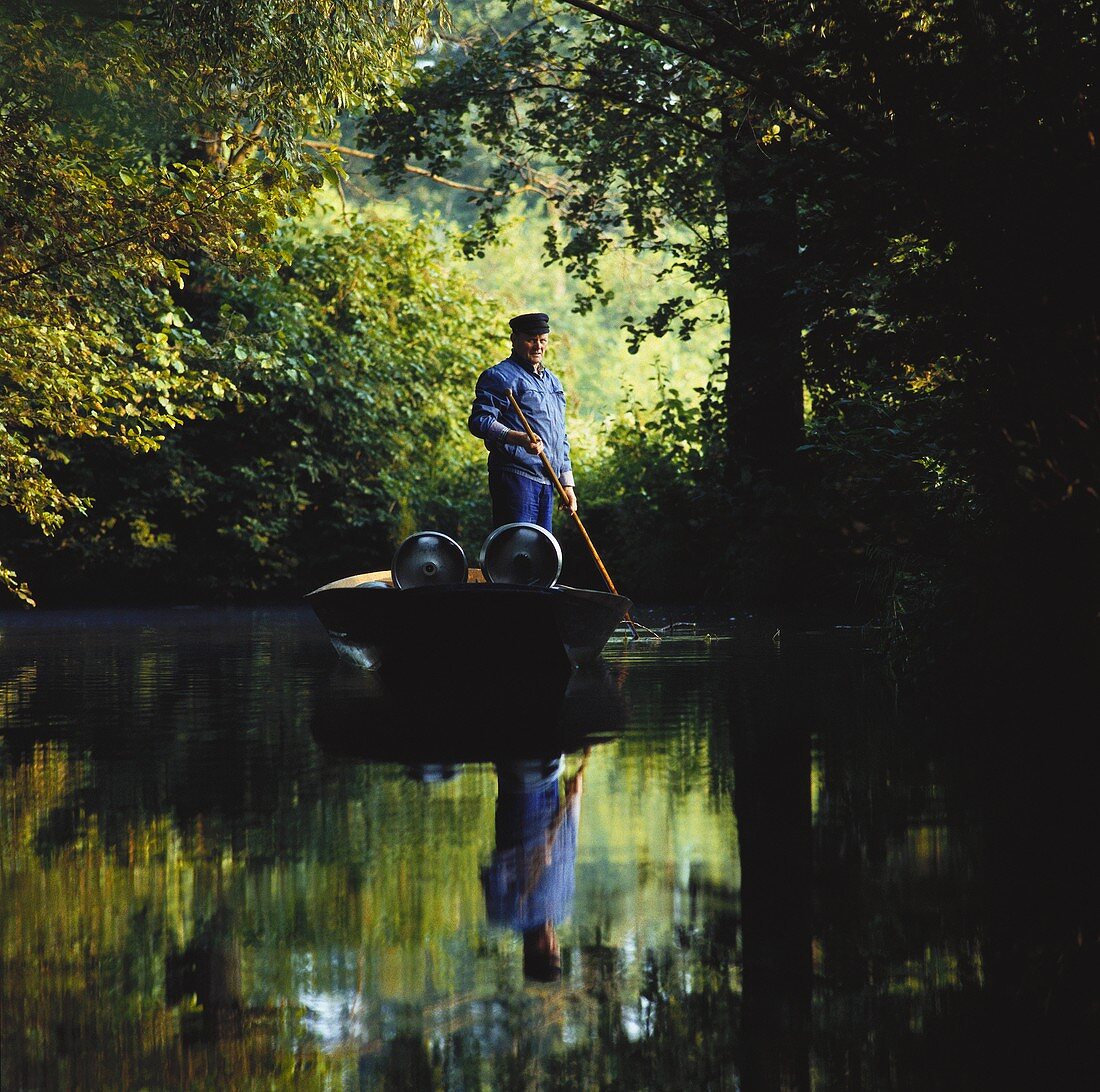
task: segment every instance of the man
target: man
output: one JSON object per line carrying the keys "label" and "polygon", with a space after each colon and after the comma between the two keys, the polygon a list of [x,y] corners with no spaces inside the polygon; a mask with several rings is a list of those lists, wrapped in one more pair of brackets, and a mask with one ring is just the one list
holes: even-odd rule
{"label": "man", "polygon": [[[577,507],[565,422],[565,395],[559,379],[543,365],[550,332],[549,317],[543,313],[530,313],[511,318],[511,356],[483,372],[479,378],[469,421],[470,431],[483,440],[488,451],[488,475],[494,527],[517,522],[535,523],[551,531],[554,488],[539,456],[544,452],[567,495],[561,509],[572,513]],[[531,440],[509,400],[508,391],[513,393],[536,436]]]}

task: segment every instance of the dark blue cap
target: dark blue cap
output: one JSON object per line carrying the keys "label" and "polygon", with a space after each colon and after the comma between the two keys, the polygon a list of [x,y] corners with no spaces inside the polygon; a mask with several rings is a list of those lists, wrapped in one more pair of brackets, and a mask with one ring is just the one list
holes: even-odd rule
{"label": "dark blue cap", "polygon": [[550,332],[549,315],[542,313],[529,313],[514,317],[510,320],[509,324],[513,332],[526,335],[536,335]]}

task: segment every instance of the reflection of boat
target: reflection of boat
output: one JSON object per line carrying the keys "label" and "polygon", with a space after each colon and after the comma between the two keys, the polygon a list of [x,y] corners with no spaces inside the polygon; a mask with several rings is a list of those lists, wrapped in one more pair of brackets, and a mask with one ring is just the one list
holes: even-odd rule
{"label": "reflection of boat", "polygon": [[307,597],[341,656],[359,664],[408,677],[429,679],[439,671],[458,676],[474,672],[494,679],[515,673],[565,675],[573,668],[594,662],[631,605],[629,600],[614,594],[555,585],[549,587],[486,582],[480,569],[468,569],[465,581],[396,588],[390,572],[375,572],[341,579],[311,592]]}
{"label": "reflection of boat", "polygon": [[617,735],[625,724],[625,709],[618,678],[602,663],[561,676],[452,678],[444,684],[429,670],[419,679],[397,679],[372,673],[336,671],[315,705],[311,731],[328,754],[380,762],[398,762],[413,767],[441,767],[462,763],[556,756]]}

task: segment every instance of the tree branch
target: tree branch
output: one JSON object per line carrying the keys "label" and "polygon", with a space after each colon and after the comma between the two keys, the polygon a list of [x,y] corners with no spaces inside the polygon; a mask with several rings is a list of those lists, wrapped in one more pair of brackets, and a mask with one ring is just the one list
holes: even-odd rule
{"label": "tree branch", "polygon": [[759,66],[763,75],[749,75],[718,52],[718,41],[711,52],[692,45],[638,19],[626,16],[588,0],[559,0],[564,4],[592,15],[604,21],[633,31],[686,56],[696,59],[718,72],[766,93],[807,119],[859,146],[870,147],[879,155],[885,150],[872,133],[852,122],[841,108],[824,101],[820,89],[811,89],[776,62],[771,53],[735,24],[723,19],[716,25],[714,15],[693,0],[680,0],[683,7],[725,37],[734,39],[738,49]]}
{"label": "tree branch", "polygon": [[829,118],[816,107],[789,94],[777,85],[775,75],[769,71],[766,77],[749,75],[714,53],[692,45],[640,20],[625,16],[587,0],[560,0],[565,4],[591,14],[604,21],[631,30],[684,55],[700,61],[716,71],[733,78],[747,85],[766,92],[804,116],[826,127],[831,127]]}
{"label": "tree branch", "polygon": [[[462,183],[445,178],[425,169],[406,163],[402,163],[403,170],[426,178],[438,184],[460,190],[493,196],[501,196],[495,192],[485,187]],[[329,142],[306,139],[302,141],[303,145],[317,150],[334,151],[349,157],[374,160],[381,158],[377,153],[368,152]]]}
{"label": "tree branch", "polygon": [[264,121],[260,120],[255,125],[251,131],[241,144],[230,156],[228,160],[228,166],[233,167],[237,165],[257,142],[264,129]]}
{"label": "tree branch", "polygon": [[[480,186],[458,182],[438,175],[426,169],[403,162],[402,169],[409,173],[426,178],[433,182],[447,187],[494,197],[507,197],[507,193]],[[350,157],[371,160],[382,158],[378,153],[368,152],[334,143],[307,139],[302,141],[303,145],[317,150],[334,151]],[[513,168],[529,178],[528,183],[515,191],[513,195],[528,192],[534,192],[546,198],[558,195],[558,190],[554,183],[544,182],[532,176],[522,166],[512,163]]]}
{"label": "tree branch", "polygon": [[647,115],[659,118],[708,138],[719,138],[719,132],[665,108],[654,107],[637,98],[632,98],[625,94],[618,94],[608,89],[593,89],[586,87],[577,87],[556,83],[545,82],[537,80],[527,85],[519,83],[512,85],[507,91],[555,90],[585,98],[602,100],[629,106]]}

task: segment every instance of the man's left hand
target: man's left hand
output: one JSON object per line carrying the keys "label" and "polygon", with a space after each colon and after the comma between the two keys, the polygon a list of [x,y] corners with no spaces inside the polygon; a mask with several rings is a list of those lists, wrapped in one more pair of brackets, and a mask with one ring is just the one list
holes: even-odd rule
{"label": "man's left hand", "polygon": [[562,486],[565,496],[561,501],[560,507],[562,511],[573,513],[577,511],[577,499],[573,486]]}

